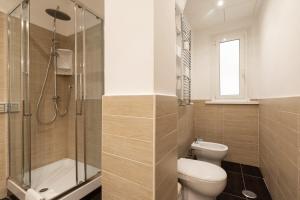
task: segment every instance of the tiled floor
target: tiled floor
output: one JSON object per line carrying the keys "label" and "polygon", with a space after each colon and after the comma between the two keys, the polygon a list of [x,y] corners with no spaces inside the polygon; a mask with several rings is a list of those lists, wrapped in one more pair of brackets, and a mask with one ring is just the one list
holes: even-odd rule
{"label": "tiled floor", "polygon": [[257,200],[272,200],[270,195],[265,184],[260,171],[259,168],[251,166],[244,165],[236,163],[228,162],[222,162],[222,166],[227,173],[227,185],[224,191],[216,200],[247,200],[247,198],[242,194],[242,190],[246,189],[255,192],[258,196]]}
{"label": "tiled floor", "polygon": [[[260,171],[259,168],[230,162],[222,161],[222,166],[227,173],[227,185],[223,193],[217,197],[217,200],[248,200],[242,195],[242,190],[245,189],[250,190],[256,193],[258,197],[256,200],[272,200],[270,195],[265,184]],[[101,188],[99,188],[82,199],[83,200],[101,200]]]}

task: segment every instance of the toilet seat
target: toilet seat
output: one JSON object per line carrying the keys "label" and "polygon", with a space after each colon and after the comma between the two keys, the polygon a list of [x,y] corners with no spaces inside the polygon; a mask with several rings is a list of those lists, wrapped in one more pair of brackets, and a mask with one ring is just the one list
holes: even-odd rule
{"label": "toilet seat", "polygon": [[178,159],[178,168],[177,170],[182,179],[193,181],[212,182],[221,182],[227,179],[227,175],[225,171],[220,167],[216,165],[206,162],[202,161],[183,158],[179,158],[181,159]]}

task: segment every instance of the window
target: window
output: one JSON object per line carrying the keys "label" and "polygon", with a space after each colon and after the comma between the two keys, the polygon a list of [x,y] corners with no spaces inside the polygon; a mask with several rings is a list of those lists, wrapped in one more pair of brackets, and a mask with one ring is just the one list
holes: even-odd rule
{"label": "window", "polygon": [[217,40],[217,60],[216,65],[217,67],[215,79],[216,80],[216,96],[215,94],[216,99],[246,99],[245,88],[245,72],[244,68],[245,52],[244,37],[243,33],[238,35],[225,35],[218,38],[221,38]]}
{"label": "window", "polygon": [[220,62],[219,64],[220,70],[219,79],[220,77],[220,86],[219,84],[220,90],[220,95],[223,96],[235,96],[240,95],[240,45],[240,41],[238,40],[232,40],[234,41],[223,42],[219,44],[220,46],[220,59],[219,57]]}

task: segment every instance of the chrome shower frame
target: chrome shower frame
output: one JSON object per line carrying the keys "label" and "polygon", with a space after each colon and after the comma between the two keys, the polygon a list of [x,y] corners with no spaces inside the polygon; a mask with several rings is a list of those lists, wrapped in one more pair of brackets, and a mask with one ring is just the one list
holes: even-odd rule
{"label": "chrome shower frame", "polygon": [[[22,145],[23,153],[22,184],[16,182],[11,178],[11,170],[9,165],[9,177],[7,183],[7,188],[20,199],[23,200],[25,199],[26,190],[31,187],[31,130],[30,123],[26,127],[24,126],[25,118],[30,121],[31,119],[31,109],[29,104],[30,100],[29,92],[27,90],[21,95],[26,96],[26,102],[24,99],[22,108],[23,110],[23,129],[21,130],[28,132],[28,146],[29,152],[25,153],[24,150],[24,141]],[[77,185],[65,192],[54,198],[55,199],[68,200],[75,199],[92,191],[100,186],[101,182],[100,176],[101,172],[97,174],[92,177],[87,177],[87,168],[85,163],[84,168],[84,180],[85,181],[81,182],[78,177],[78,157],[77,153],[78,147],[78,133],[76,128],[75,133],[75,154],[76,177],[76,181]],[[81,107],[78,113],[76,109],[76,115],[82,115],[81,109],[84,104],[84,95],[83,87],[85,81],[83,77],[85,72],[83,69],[83,73],[77,78],[77,59],[75,59],[75,84],[80,86],[79,92],[75,88],[76,98],[76,106],[78,102],[82,102]],[[23,73],[26,75],[27,79],[21,81],[26,83],[25,87],[29,88],[29,68],[30,64],[29,57],[29,44],[26,51],[22,53],[22,65]],[[78,8],[83,12],[80,14],[84,15],[84,11],[87,11],[94,15],[98,19],[100,20],[103,27],[104,20],[83,4],[79,1],[75,0],[65,0],[74,3],[74,10],[75,16],[77,16]],[[56,68],[57,68],[56,41],[56,27],[54,23],[53,43],[55,55],[51,55],[51,57],[55,58]],[[9,14],[10,15],[18,8],[23,6],[25,4],[29,5],[31,0],[23,0],[22,2],[17,4],[15,7]],[[27,176],[29,176],[28,182],[25,181],[25,164],[24,157],[27,156],[26,159],[29,159],[29,166],[27,166],[26,173],[28,172]],[[84,161],[86,164],[86,134],[84,131],[83,135],[84,139]],[[26,27],[29,33],[29,20],[24,20],[24,23],[22,20],[22,26]],[[56,79],[55,81],[54,97],[56,101],[58,99],[56,91]],[[24,36],[21,37],[29,43],[29,34]],[[76,17],[75,18],[75,38],[78,37],[76,33],[77,29]],[[10,104],[8,110],[12,113],[12,104],[10,98],[9,100]],[[75,41],[75,50],[78,46],[78,42],[76,38]],[[9,161],[12,157],[11,151],[9,151]],[[85,44],[83,44],[83,54],[85,54]],[[85,67],[85,57],[81,67]],[[9,62],[8,64],[8,68],[9,74],[11,66]],[[22,132],[23,141],[26,133]],[[8,28],[8,38],[10,38],[10,31]],[[85,33],[83,30],[83,38],[85,38]],[[78,55],[76,50],[75,57],[79,56]],[[9,88],[11,83],[9,79]],[[57,72],[55,68],[55,76]],[[10,122],[10,115],[8,119]],[[24,59],[25,56],[28,59]],[[23,79],[23,75],[20,77]],[[84,28],[84,26],[80,28]]]}

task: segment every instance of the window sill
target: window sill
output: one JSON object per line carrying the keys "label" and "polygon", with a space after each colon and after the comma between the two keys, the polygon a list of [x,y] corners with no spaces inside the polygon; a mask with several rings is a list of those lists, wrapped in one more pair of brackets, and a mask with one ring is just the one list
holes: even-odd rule
{"label": "window sill", "polygon": [[259,102],[258,101],[246,100],[209,100],[211,101],[206,101],[205,104],[221,105],[259,105]]}

